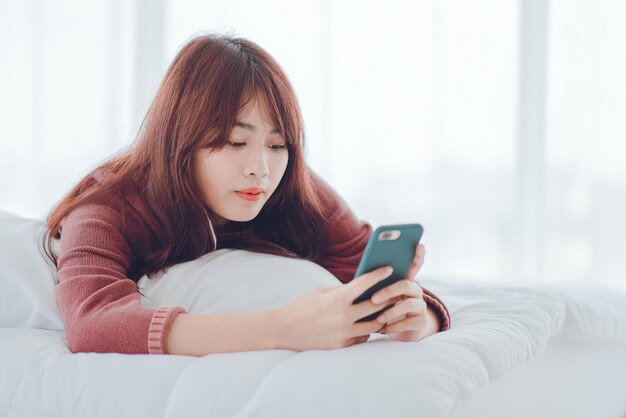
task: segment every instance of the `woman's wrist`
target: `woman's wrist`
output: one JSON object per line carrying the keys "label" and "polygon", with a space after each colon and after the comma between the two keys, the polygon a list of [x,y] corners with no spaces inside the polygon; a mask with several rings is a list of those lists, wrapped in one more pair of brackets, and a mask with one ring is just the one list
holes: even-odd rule
{"label": "woman's wrist", "polygon": [[427,326],[428,330],[427,335],[431,335],[436,333],[440,331],[441,327],[441,321],[439,317],[439,313],[436,308],[429,304],[427,304],[427,311],[426,315],[428,319],[428,324]]}
{"label": "woman's wrist", "polygon": [[291,349],[290,346],[288,336],[286,330],[286,325],[284,319],[284,310],[278,307],[264,311],[263,310],[264,317],[267,325],[266,328],[268,331],[268,343],[272,349]]}

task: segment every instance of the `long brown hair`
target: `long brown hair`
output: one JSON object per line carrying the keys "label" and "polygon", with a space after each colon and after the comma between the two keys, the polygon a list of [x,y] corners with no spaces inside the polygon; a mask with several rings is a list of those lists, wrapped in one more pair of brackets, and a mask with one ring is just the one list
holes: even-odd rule
{"label": "long brown hair", "polygon": [[[225,244],[233,248],[249,248],[273,254],[316,260],[321,257],[328,238],[324,233],[325,211],[312,185],[311,173],[304,159],[304,130],[301,112],[293,89],[286,75],[272,56],[256,44],[243,38],[222,34],[209,34],[193,38],[181,49],[170,66],[142,123],[136,138],[128,150],[99,165],[90,174],[101,168],[107,169],[113,174],[102,182],[87,181],[89,176],[85,176],[50,212],[42,235],[43,247],[47,256],[56,266],[58,259],[51,242],[61,237],[60,222],[76,207],[90,203],[105,202],[109,193],[118,193],[130,184],[138,185],[143,200],[158,222],[160,247],[142,257],[146,272],[153,273],[177,263],[192,260],[214,249],[216,245],[208,229],[207,215],[211,220],[213,213],[201,199],[201,195],[192,174],[192,158],[199,148],[220,149],[226,145],[239,111],[251,99],[257,97],[263,99],[274,124],[286,140],[289,156],[287,168],[277,188],[255,219],[248,222],[258,237],[276,245],[263,247],[236,234],[230,240],[225,233]],[[206,233],[199,232],[198,225],[207,225]]]}

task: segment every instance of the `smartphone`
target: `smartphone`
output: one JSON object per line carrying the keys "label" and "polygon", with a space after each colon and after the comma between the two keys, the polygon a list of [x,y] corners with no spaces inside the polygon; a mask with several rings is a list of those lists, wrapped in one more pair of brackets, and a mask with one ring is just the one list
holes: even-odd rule
{"label": "smartphone", "polygon": [[[372,295],[381,289],[405,278],[415,255],[416,247],[420,241],[423,234],[423,229],[422,225],[415,223],[413,224],[383,225],[375,229],[370,237],[356,271],[354,278],[383,266],[391,265],[393,270],[392,274],[371,287],[353,301],[353,305],[369,299]],[[380,310],[356,321],[361,322],[370,321],[376,318],[379,314],[395,305],[390,304]]]}

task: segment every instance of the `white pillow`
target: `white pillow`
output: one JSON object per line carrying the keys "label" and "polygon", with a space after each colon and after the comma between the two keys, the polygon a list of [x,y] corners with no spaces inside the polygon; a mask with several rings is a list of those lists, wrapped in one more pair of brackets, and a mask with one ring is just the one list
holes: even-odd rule
{"label": "white pillow", "polygon": [[[224,249],[208,253],[195,260],[173,266],[156,278],[150,280],[145,276],[139,280],[138,287],[144,295],[141,299],[143,306],[154,308],[161,306],[181,306],[191,313],[223,313],[261,310],[280,306],[316,288],[342,284],[333,274],[319,265],[310,261],[234,249]],[[39,238],[44,224],[42,220],[24,218],[0,209],[0,327],[11,328],[37,328],[55,330],[63,330],[55,294],[56,270],[40,252]],[[59,254],[59,240],[54,240],[55,251]]]}
{"label": "white pillow", "polygon": [[167,272],[151,280],[144,276],[139,280],[138,287],[145,296],[141,298],[144,307],[181,306],[191,313],[222,313],[256,311],[277,307],[285,304],[297,297],[307,293],[316,288],[342,284],[333,274],[316,263],[303,259],[296,259],[235,249],[222,249],[205,254],[197,259],[170,267]]}
{"label": "white pillow", "polygon": [[[39,328],[53,330],[63,330],[55,295],[56,275],[56,269],[44,257],[40,251],[39,237],[44,225],[42,220],[24,218],[0,209],[0,327],[11,328]],[[58,255],[59,240],[55,240],[54,244]]]}

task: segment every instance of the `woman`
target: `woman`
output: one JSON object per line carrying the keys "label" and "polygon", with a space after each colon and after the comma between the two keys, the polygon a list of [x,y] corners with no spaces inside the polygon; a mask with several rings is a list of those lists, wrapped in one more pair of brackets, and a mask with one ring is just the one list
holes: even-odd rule
{"label": "woman", "polygon": [[[100,165],[80,182],[50,213],[44,238],[45,251],[58,268],[56,295],[71,352],[103,352],[202,355],[213,353],[280,348],[298,350],[339,348],[366,341],[371,332],[386,332],[393,340],[416,341],[451,326],[447,308],[437,297],[413,281],[424,259],[424,245],[418,245],[408,277],[378,292],[371,299],[352,306],[351,302],[370,286],[391,274],[383,267],[351,281],[372,229],[368,223],[360,222],[339,195],[307,166],[303,156],[304,138],[302,117],[292,86],[278,64],[268,53],[249,40],[222,35],[206,35],[191,40],[176,56],[160,86],[136,140],[129,150]],[[345,284],[318,289],[278,308],[265,311],[217,315],[191,314],[181,307],[142,308],[137,280],[220,248],[236,248],[307,259],[322,265]],[[396,305],[370,322],[354,322],[396,301]],[[53,238],[60,238],[60,258],[52,250]]]}

